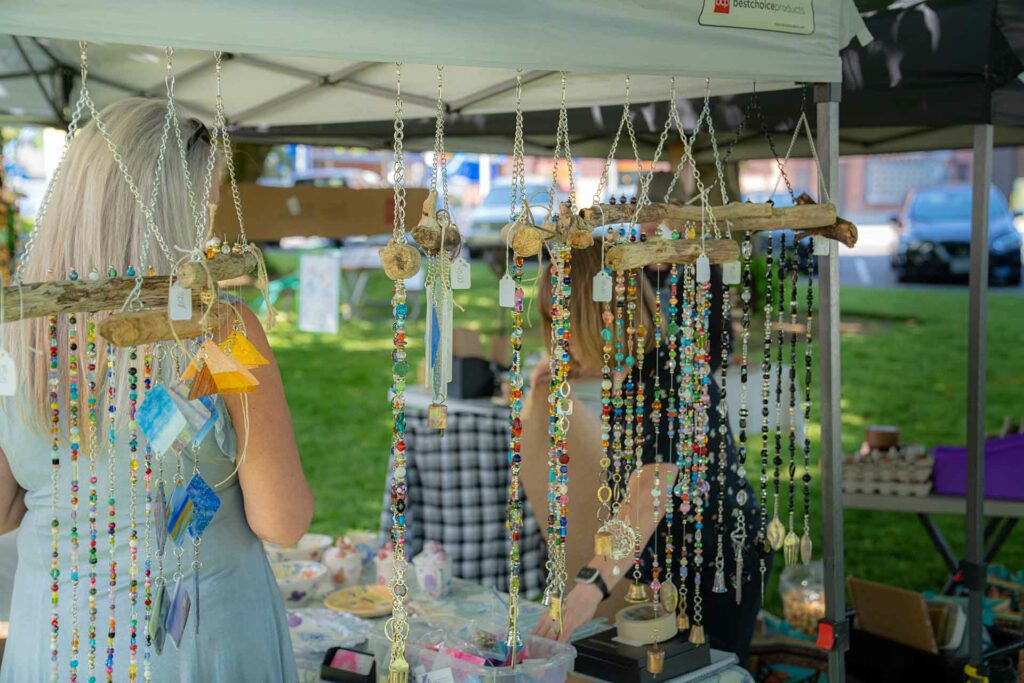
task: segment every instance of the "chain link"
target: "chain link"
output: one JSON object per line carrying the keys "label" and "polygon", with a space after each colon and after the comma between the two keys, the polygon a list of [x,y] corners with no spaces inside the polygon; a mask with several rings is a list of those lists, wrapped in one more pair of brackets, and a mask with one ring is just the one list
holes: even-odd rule
{"label": "chain link", "polygon": [[216,95],[214,127],[219,129],[222,142],[225,165],[228,173],[233,202],[239,226],[239,240],[242,246],[247,246],[248,242],[233,158],[233,150],[231,145],[222,91],[222,59],[223,53],[218,50],[215,54]]}
{"label": "chain link", "polygon": [[[525,194],[525,162],[522,101],[522,69],[517,69],[516,76],[515,128],[514,137],[512,167],[512,184],[510,196],[510,220],[516,220],[522,211],[525,219],[525,212],[529,211],[529,201]],[[522,206],[517,208],[517,202]]]}
{"label": "chain link", "polygon": [[396,94],[393,142],[394,152],[394,165],[393,169],[394,181],[394,199],[395,203],[393,217],[393,239],[395,243],[402,244],[408,243],[405,228],[406,199],[404,157],[404,120],[403,103],[401,93],[401,63],[396,63]]}
{"label": "chain link", "polygon": [[558,188],[558,175],[559,159],[564,158],[567,166],[569,179],[569,193],[568,200],[570,209],[574,214],[577,208],[576,201],[576,194],[572,155],[568,131],[566,96],[567,74],[563,70],[561,74],[561,99],[558,122],[556,132],[556,144],[553,157],[554,161],[552,168],[552,180],[549,201],[549,215],[554,217],[556,212],[556,200]]}

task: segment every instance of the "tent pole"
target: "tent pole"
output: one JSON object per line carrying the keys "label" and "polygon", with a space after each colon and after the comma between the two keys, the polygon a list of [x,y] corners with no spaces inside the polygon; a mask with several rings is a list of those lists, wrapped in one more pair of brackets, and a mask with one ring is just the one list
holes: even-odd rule
{"label": "tent pole", "polygon": [[992,172],[993,128],[989,123],[974,126],[972,185],[972,223],[970,253],[967,383],[967,517],[965,557],[961,567],[969,593],[968,612],[969,664],[979,673],[983,673],[982,630],[982,613],[986,582],[983,529],[984,477],[984,423],[986,356],[986,309],[987,305],[989,241],[989,198]]}
{"label": "tent pole", "polygon": [[[842,482],[842,453],[840,401],[839,266],[838,243],[829,239],[829,255],[818,257],[820,290],[819,299],[819,316],[820,390],[822,519],[825,612],[819,644],[828,648],[828,683],[843,683],[845,679],[844,657],[850,638],[845,606]],[[817,146],[822,166],[821,184],[833,202],[838,200],[839,147],[838,143],[840,83],[828,83],[815,86],[815,101],[817,105]]]}

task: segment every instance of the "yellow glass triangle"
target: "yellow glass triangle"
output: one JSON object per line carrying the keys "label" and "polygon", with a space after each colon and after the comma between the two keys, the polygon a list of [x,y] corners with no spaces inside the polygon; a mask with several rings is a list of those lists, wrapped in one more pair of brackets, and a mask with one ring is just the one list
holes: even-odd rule
{"label": "yellow glass triangle", "polygon": [[221,343],[220,348],[227,353],[232,356],[240,363],[247,368],[252,368],[269,365],[269,362],[247,338],[243,333],[236,330],[231,332],[227,338]]}

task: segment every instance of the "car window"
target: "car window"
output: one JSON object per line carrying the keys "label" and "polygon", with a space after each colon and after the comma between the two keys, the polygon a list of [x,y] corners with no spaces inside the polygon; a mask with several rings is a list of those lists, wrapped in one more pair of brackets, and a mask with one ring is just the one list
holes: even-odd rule
{"label": "car window", "polygon": [[[916,190],[908,212],[910,220],[926,221],[931,220],[967,220],[971,218],[972,194],[970,186],[957,186],[953,187]],[[1006,201],[996,188],[992,188],[990,194],[990,217],[1004,216],[1008,209]]]}

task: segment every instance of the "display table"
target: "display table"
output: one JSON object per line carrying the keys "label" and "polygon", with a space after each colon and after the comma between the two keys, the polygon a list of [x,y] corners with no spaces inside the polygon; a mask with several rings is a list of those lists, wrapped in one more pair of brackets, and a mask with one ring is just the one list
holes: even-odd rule
{"label": "display table", "polygon": [[[375,624],[388,618],[362,619],[323,608],[321,598],[311,598],[303,607],[288,610],[289,629],[301,683],[320,683],[320,667],[326,650],[335,646],[362,649],[368,634]],[[449,594],[441,599],[432,599],[421,594],[415,585],[411,585],[409,608],[411,615],[439,621],[480,621],[490,618],[497,628],[503,626],[507,596],[490,588],[469,582],[455,580]],[[671,679],[671,683],[681,683],[700,680],[718,683],[745,683],[752,680],[745,670],[735,665],[735,655],[712,650],[713,662],[711,667],[685,677]],[[520,605],[520,616],[526,633],[532,630],[526,626],[537,623],[545,610],[538,602],[524,601]],[[572,640],[588,637],[607,628],[607,623],[602,619],[595,619],[578,629]],[[592,681],[597,679],[578,677],[578,681]]]}
{"label": "display table", "polygon": [[[956,576],[959,570],[959,559],[954,553],[939,527],[931,517],[936,514],[964,515],[966,511],[966,501],[964,497],[931,495],[920,497],[845,493],[843,497],[843,508],[916,514],[937,551],[947,566],[947,579],[943,589],[944,593],[951,594],[956,584]],[[984,515],[989,518],[984,529],[984,563],[993,560],[1024,513],[1024,502],[1005,500],[984,500]]]}

